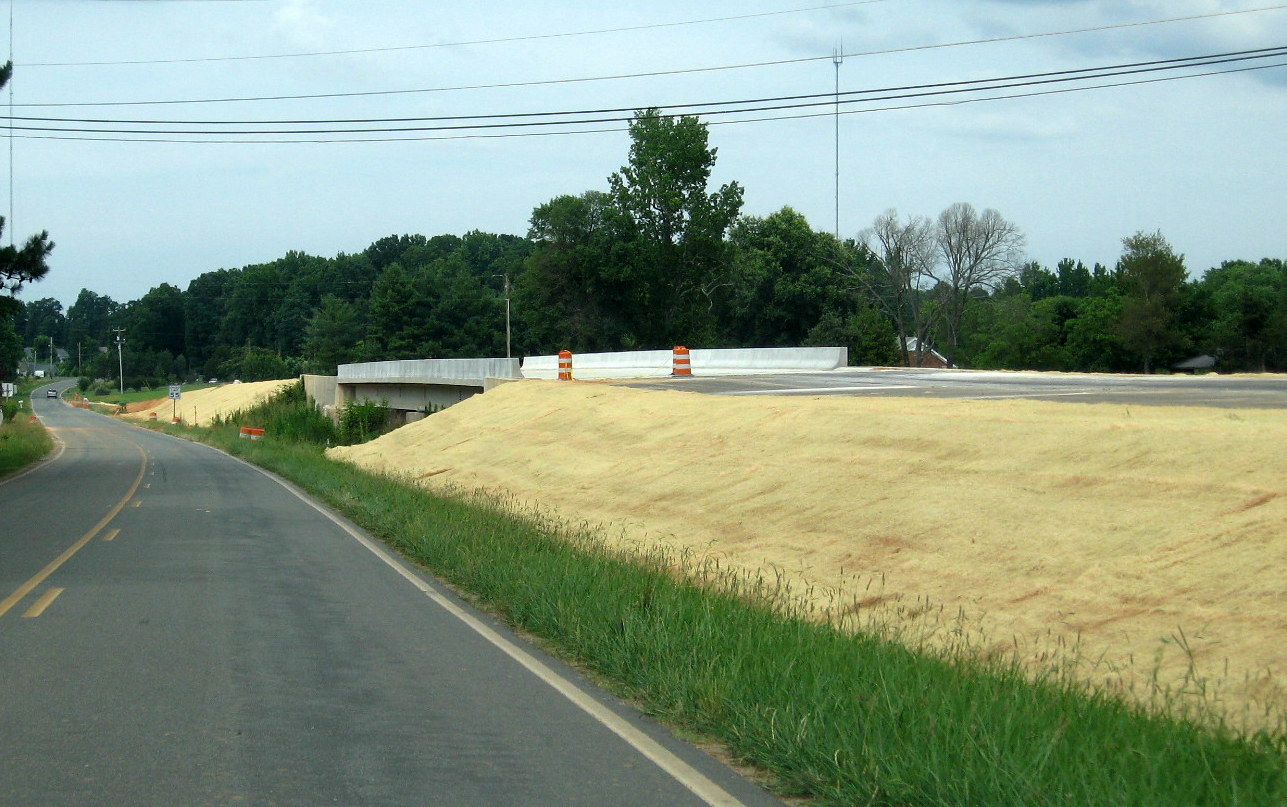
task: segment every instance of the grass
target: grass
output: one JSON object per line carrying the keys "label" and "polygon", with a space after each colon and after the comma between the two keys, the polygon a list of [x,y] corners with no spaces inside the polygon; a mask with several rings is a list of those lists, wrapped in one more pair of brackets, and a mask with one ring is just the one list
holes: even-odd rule
{"label": "grass", "polygon": [[0,477],[4,477],[44,457],[53,448],[53,441],[41,423],[28,423],[28,418],[31,413],[30,394],[34,388],[47,382],[42,380],[38,383],[26,383],[19,386],[17,399],[23,402],[21,407],[5,403],[5,422],[0,425]]}
{"label": "grass", "polygon": [[[122,394],[115,389],[106,394],[95,394],[91,391],[90,395],[104,403],[116,405],[124,405],[155,400],[169,397],[169,385],[149,389],[137,390],[130,389]],[[181,387],[183,392],[209,388],[207,384],[186,384]],[[79,391],[77,388],[72,391]]]}
{"label": "grass", "polygon": [[765,772],[777,791],[827,805],[1003,806],[1092,805],[1179,807],[1183,805],[1282,805],[1287,802],[1287,738],[1263,732],[1245,736],[1091,692],[1058,673],[1033,676],[1014,665],[963,654],[919,652],[874,633],[843,631],[819,622],[784,595],[779,581],[732,572],[714,560],[657,551],[637,555],[608,550],[595,534],[522,512],[504,501],[478,496],[445,497],[325,459],[317,445],[270,440],[238,441],[235,426],[184,431],[167,425],[284,475],[515,626],[543,638],[553,650],[589,668],[655,716],[722,742],[734,757]]}

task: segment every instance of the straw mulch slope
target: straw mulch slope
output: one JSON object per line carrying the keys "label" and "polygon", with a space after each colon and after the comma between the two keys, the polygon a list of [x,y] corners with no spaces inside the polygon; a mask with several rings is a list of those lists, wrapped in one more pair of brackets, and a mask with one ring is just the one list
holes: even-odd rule
{"label": "straw mulch slope", "polygon": [[1195,674],[1234,719],[1264,724],[1281,720],[1287,677],[1287,412],[910,398],[821,398],[723,397],[628,389],[599,384],[526,381],[501,386],[365,445],[332,449],[331,457],[414,478],[429,487],[500,490],[568,519],[606,524],[609,541],[655,541],[717,553],[733,564],[794,578],[798,594],[867,614],[886,607],[885,618],[914,619],[945,641],[957,627],[985,652],[1012,652],[1040,664],[1079,642],[1083,676],[1146,692],[1152,682],[1194,690]]}
{"label": "straw mulch slope", "polygon": [[298,379],[289,379],[222,385],[183,393],[176,406],[170,399],[166,398],[130,407],[130,413],[124,417],[139,420],[147,420],[150,412],[156,412],[158,419],[169,421],[173,408],[184,422],[190,425],[207,426],[217,417],[225,417],[235,412],[251,408],[267,399],[286,386],[298,383]]}

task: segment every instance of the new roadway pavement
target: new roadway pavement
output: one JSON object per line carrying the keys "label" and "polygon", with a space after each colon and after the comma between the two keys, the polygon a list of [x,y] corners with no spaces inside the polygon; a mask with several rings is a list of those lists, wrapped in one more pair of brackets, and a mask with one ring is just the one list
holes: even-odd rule
{"label": "new roadway pavement", "polygon": [[1070,402],[1168,406],[1207,406],[1237,408],[1287,408],[1287,375],[1223,376],[1080,374],[855,367],[823,372],[766,373],[753,375],[716,375],[685,378],[655,378],[612,382],[638,388],[682,390],[716,395],[865,396],[925,397],[993,400],[1022,398]]}
{"label": "new roadway pavement", "polygon": [[42,388],[34,397],[36,412],[60,441],[54,457],[0,483],[0,805],[443,805],[765,807],[780,802],[710,756],[680,740],[459,600],[348,523],[272,476],[205,446],[140,429],[45,398]]}

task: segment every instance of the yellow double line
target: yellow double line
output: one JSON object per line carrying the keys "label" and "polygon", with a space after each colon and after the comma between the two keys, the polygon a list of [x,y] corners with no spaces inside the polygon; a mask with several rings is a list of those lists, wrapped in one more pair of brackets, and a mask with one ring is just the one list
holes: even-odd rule
{"label": "yellow double line", "polygon": [[[112,519],[116,517],[138,490],[145,475],[147,464],[147,457],[141,446],[131,442],[139,453],[142,461],[137,475],[131,487],[115,506],[96,524],[78,540],[47,565],[38,573],[20,586],[0,603],[0,617],[2,617],[20,601],[43,582],[96,536]],[[47,601],[42,597],[43,605],[46,608],[56,595],[48,597]]]}

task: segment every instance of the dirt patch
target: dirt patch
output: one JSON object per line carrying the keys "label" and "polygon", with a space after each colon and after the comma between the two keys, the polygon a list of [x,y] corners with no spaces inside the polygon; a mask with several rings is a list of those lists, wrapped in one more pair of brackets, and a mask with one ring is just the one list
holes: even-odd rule
{"label": "dirt patch", "polygon": [[156,412],[158,419],[169,421],[174,410],[185,424],[208,426],[215,417],[225,417],[235,412],[251,408],[267,399],[284,387],[297,383],[297,379],[280,380],[221,385],[202,389],[184,392],[177,403],[165,398],[130,406],[126,417],[145,421],[151,412]]}
{"label": "dirt patch", "polygon": [[168,408],[170,401],[168,398],[160,398],[155,400],[139,402],[135,402],[126,404],[126,413],[132,414],[133,413],[159,411],[163,405]]}
{"label": "dirt patch", "polygon": [[795,594],[847,614],[878,608],[938,641],[967,641],[989,653],[1015,653],[1033,665],[1081,658],[1079,675],[1146,696],[1154,684],[1190,692],[1243,723],[1269,726],[1282,719],[1287,681],[1287,498],[1278,495],[1287,485],[1287,411],[1243,410],[901,398],[738,398],[628,389],[597,384],[528,381],[501,386],[366,445],[331,449],[334,458],[413,478],[429,488],[498,489],[571,520],[601,523],[612,542],[656,542],[720,555],[731,563],[792,581]]}

